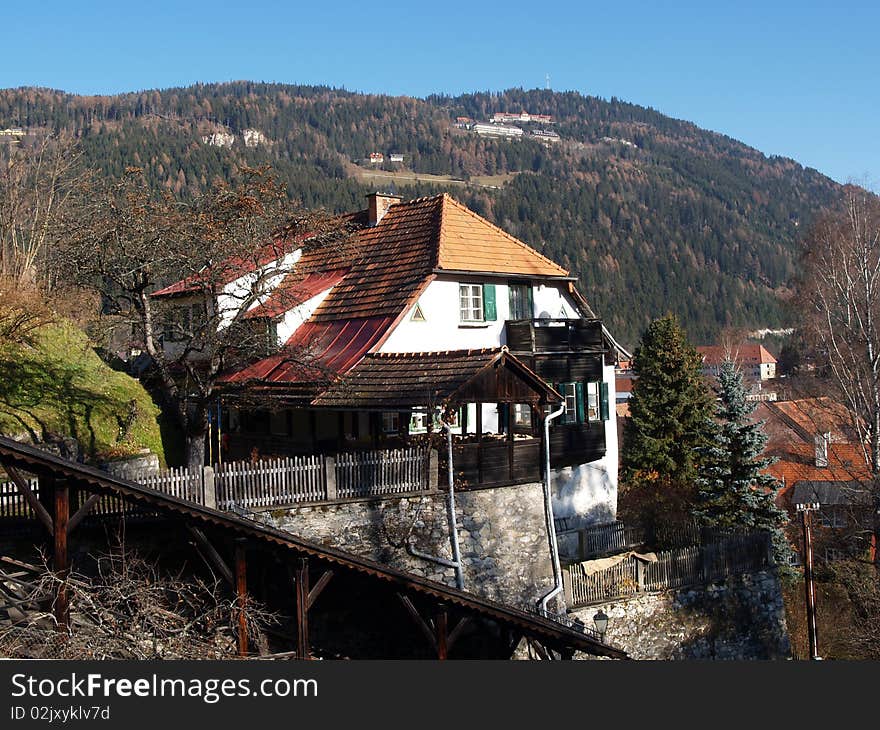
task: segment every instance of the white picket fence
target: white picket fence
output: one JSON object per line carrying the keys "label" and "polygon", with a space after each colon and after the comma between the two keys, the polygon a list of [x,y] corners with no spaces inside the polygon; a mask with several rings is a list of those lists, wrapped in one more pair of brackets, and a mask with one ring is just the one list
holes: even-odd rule
{"label": "white picket fence", "polygon": [[178,498],[204,504],[204,487],[202,475],[202,470],[191,470],[186,467],[179,467],[164,470],[155,475],[151,475],[142,479],[141,483],[153,489]]}
{"label": "white picket fence", "polygon": [[337,497],[344,498],[392,494],[422,490],[427,488],[428,450],[424,448],[404,448],[382,451],[373,451],[342,453],[335,456],[335,477]]}
{"label": "white picket fence", "polygon": [[252,462],[231,462],[214,466],[214,482],[217,508],[227,510],[237,506],[245,509],[323,500],[327,500],[327,491],[324,473],[324,457],[317,455],[282,458]]}
{"label": "white picket fence", "polygon": [[332,456],[315,455],[223,463],[192,472],[185,468],[169,469],[142,480],[144,485],[173,496],[224,510],[242,509],[246,510],[310,502],[382,496],[437,488],[437,453],[423,447],[342,453]]}

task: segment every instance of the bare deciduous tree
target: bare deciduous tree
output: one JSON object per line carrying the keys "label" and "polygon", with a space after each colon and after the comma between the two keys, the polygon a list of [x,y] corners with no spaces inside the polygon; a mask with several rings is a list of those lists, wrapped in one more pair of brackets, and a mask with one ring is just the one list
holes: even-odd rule
{"label": "bare deciduous tree", "polygon": [[804,332],[816,349],[841,399],[853,416],[853,426],[866,450],[866,460],[875,476],[880,475],[880,198],[863,189],[851,185],[846,187],[843,201],[837,209],[828,212],[816,222],[804,240],[803,273],[799,294]]}
{"label": "bare deciduous tree", "polygon": [[80,153],[70,138],[48,135],[36,141],[18,146],[8,145],[0,150],[0,275],[20,286],[45,284],[44,267],[48,248],[57,236],[59,222],[76,197],[83,175],[80,166]]}
{"label": "bare deciduous tree", "polygon": [[[130,333],[130,346],[151,358],[153,379],[164,401],[163,410],[177,421],[187,440],[187,462],[192,468],[203,464],[209,410],[222,372],[278,350],[269,320],[245,317],[247,311],[265,301],[271,291],[275,297],[293,296],[296,290],[277,286],[289,274],[294,273],[301,249],[340,246],[348,234],[338,219],[318,213],[309,213],[292,205],[286,192],[267,169],[243,169],[234,184],[218,183],[204,195],[187,203],[149,190],[139,170],[131,169],[124,180],[92,190],[89,205],[66,223],[56,262],[67,280],[97,291],[103,297],[105,314]],[[151,296],[159,289],[175,282],[182,282],[169,296]]]}

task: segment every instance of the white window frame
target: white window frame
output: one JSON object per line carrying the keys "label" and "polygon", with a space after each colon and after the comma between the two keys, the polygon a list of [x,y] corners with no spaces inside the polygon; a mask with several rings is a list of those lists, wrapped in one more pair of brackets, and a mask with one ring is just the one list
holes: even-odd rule
{"label": "white window frame", "polygon": [[564,397],[565,411],[560,419],[563,424],[576,424],[578,420],[577,407],[577,391],[575,382],[564,382],[560,384],[561,393]]}
{"label": "white window frame", "polygon": [[429,413],[422,411],[415,411],[411,413],[409,428],[409,433],[426,433],[429,420]]}
{"label": "white window frame", "polygon": [[600,382],[585,382],[585,411],[588,422],[599,422],[602,420],[600,390]]}
{"label": "white window frame", "polygon": [[461,283],[459,286],[459,300],[460,322],[485,322],[485,314],[483,296],[483,288],[482,284],[471,284]]}

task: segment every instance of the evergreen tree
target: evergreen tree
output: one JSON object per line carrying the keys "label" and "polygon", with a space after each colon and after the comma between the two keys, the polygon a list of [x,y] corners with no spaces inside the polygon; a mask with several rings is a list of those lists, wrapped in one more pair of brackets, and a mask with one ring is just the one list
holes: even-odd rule
{"label": "evergreen tree", "polygon": [[747,400],[741,371],[731,360],[724,360],[719,369],[719,396],[714,417],[707,420],[706,429],[712,435],[710,443],[702,449],[702,458],[699,465],[697,503],[693,515],[703,525],[725,529],[765,530],[771,533],[778,566],[782,565],[789,548],[782,530],[787,515],[775,504],[775,498],[780,486],[776,479],[764,471],[774,460],[760,457],[767,442],[762,423],[750,419],[756,404]]}
{"label": "evergreen tree", "polygon": [[699,449],[706,444],[706,430],[712,414],[711,395],[701,372],[701,358],[687,340],[674,315],[668,314],[649,325],[634,356],[633,369],[638,378],[634,384],[629,404],[630,416],[625,425],[622,458],[623,479],[631,484],[647,480],[664,480],[683,485],[692,484],[695,477]]}

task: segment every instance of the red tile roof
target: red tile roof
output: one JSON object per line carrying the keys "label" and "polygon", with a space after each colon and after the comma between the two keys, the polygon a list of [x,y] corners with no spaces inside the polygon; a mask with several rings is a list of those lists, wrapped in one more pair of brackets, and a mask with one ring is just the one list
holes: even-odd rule
{"label": "red tile roof", "polygon": [[[755,343],[746,343],[741,345],[731,353],[738,364],[763,364],[776,363],[777,361],[762,345]],[[701,354],[705,365],[719,365],[726,359],[731,351],[723,346],[699,346],[695,349]]]}
{"label": "red tile roof", "polygon": [[316,373],[291,362],[302,362],[288,353],[303,351],[307,346],[317,351],[316,366],[321,373],[344,373],[368,351],[380,344],[390,327],[403,315],[435,276],[442,271],[517,275],[538,278],[562,278],[569,273],[530,247],[475,214],[446,194],[392,204],[376,225],[369,225],[367,210],[340,217],[341,222],[352,229],[352,235],[336,246],[304,244],[304,251],[292,274],[281,285],[282,292],[248,316],[279,316],[284,312],[281,302],[289,291],[302,286],[304,297],[324,286],[333,288],[308,321],[299,327],[285,346],[288,354],[269,358],[227,378],[227,382],[244,382],[255,378],[271,382],[302,382],[304,375]]}

